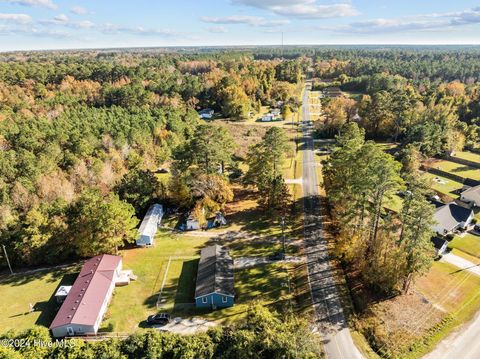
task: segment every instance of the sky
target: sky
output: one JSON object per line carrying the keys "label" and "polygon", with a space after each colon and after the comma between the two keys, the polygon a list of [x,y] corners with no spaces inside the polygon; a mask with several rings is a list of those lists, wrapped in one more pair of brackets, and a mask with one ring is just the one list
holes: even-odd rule
{"label": "sky", "polygon": [[173,46],[280,45],[283,36],[285,45],[332,44],[480,44],[480,0],[405,0],[397,1],[375,0],[136,0],[0,0],[0,51],[58,49]]}

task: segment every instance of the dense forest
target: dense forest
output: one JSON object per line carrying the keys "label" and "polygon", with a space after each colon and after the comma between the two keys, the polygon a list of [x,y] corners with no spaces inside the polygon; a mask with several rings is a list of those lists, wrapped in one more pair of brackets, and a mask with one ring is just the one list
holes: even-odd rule
{"label": "dense forest", "polygon": [[[300,105],[298,90],[305,76],[314,76],[316,87],[339,85],[342,90],[358,94],[358,99],[343,97],[323,100],[325,120],[317,124],[318,135],[330,137],[340,134],[347,123],[356,122],[364,131],[356,141],[375,139],[396,141],[419,156],[433,156],[465,147],[476,147],[480,141],[480,51],[475,48],[291,48],[275,49],[201,51],[197,53],[182,52],[126,51],[13,53],[0,55],[0,244],[5,245],[15,265],[51,264],[113,250],[134,238],[138,221],[152,201],[159,200],[173,207],[191,211],[200,217],[219,209],[234,196],[229,185],[232,176],[240,174],[243,184],[256,186],[267,208],[284,208],[288,190],[277,170],[278,162],[288,151],[282,131],[271,130],[243,159],[250,168],[243,174],[238,167],[233,135],[222,127],[199,120],[197,110],[208,107],[214,109],[219,117],[241,122],[264,106],[281,106],[284,114],[297,111]],[[371,149],[367,143],[358,145],[359,153],[345,154],[350,162]],[[155,175],[163,167],[172,171],[168,181]],[[393,168],[394,183],[401,174],[397,168]]]}
{"label": "dense forest", "polygon": [[[135,227],[150,203],[156,200],[199,214],[217,210],[234,196],[227,183],[235,147],[231,134],[219,126],[200,123],[196,110],[209,106],[231,121],[242,121],[262,105],[273,105],[281,101],[284,110],[295,111],[299,105],[296,90],[306,66],[305,59],[290,60],[254,61],[251,55],[237,53],[189,56],[173,54],[154,55],[125,53],[112,54],[98,53],[36,53],[12,55],[0,64],[0,242],[6,246],[15,265],[27,265],[62,262],[68,259],[112,251],[135,238]],[[172,171],[172,178],[163,182],[154,173],[164,166]]]}

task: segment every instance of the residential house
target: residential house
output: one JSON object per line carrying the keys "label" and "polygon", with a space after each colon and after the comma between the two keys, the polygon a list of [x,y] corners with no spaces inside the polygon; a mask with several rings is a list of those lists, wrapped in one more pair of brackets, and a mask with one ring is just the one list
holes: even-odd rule
{"label": "residential house", "polygon": [[187,218],[185,224],[185,230],[199,230],[200,228],[200,221],[196,218],[190,213]]}
{"label": "residential house", "polygon": [[465,202],[470,203],[475,206],[480,207],[480,185],[476,185],[478,186],[471,187],[462,192],[460,196],[460,199]]}
{"label": "residential house", "polygon": [[54,319],[50,326],[53,337],[60,337],[96,334],[107,308],[113,293],[117,278],[121,275],[122,263],[122,257],[104,254],[92,258],[85,262],[77,278],[68,293]]}
{"label": "residential house", "polygon": [[136,240],[136,244],[140,246],[150,246],[154,245],[154,239],[159,226],[160,226],[162,218],[164,213],[162,205],[158,204],[153,204],[148,210],[146,214],[143,219],[138,231],[139,235],[138,239]]}
{"label": "residential house", "polygon": [[221,212],[217,212],[215,217],[213,221],[215,227],[216,226],[222,226],[227,225],[227,221],[225,217]]}
{"label": "residential house", "polygon": [[226,248],[219,245],[213,245],[208,247],[203,248],[201,252],[201,257],[199,262],[196,282],[195,299],[196,307],[210,308],[214,309],[219,308],[230,307],[234,305],[234,279],[233,260]]}
{"label": "residential house", "polygon": [[448,247],[448,241],[444,239],[437,236],[433,236],[431,240],[433,244],[436,251],[437,256],[441,256],[447,251]]}
{"label": "residential house", "polygon": [[274,120],[274,115],[270,113],[268,114],[267,114],[263,116],[262,115],[261,121],[264,122],[270,122]]}
{"label": "residential house", "polygon": [[434,216],[436,223],[433,227],[433,230],[437,233],[441,235],[446,235],[451,233],[458,229],[463,229],[467,228],[470,224],[474,216],[474,214],[472,210],[459,205],[454,202],[452,202],[437,207]]}
{"label": "residential house", "polygon": [[279,116],[281,114],[281,110],[279,108],[275,108],[271,110],[270,113],[274,116]]}

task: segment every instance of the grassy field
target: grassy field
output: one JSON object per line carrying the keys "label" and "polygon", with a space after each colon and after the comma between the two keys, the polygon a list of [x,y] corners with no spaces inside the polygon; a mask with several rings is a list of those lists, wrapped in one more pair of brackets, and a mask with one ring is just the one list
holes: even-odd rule
{"label": "grassy field", "polygon": [[457,198],[459,196],[455,192],[462,188],[463,184],[441,176],[425,172],[423,176],[430,181],[430,185],[432,189],[439,192],[449,196],[453,198]]}
{"label": "grassy field", "polygon": [[[480,293],[478,289],[480,285],[480,278],[465,271],[459,271],[457,267],[443,262],[434,262],[429,272],[415,281],[415,289],[411,294],[399,296],[373,304],[364,318],[360,319],[359,325],[375,333],[376,341],[386,353],[384,357],[392,357],[418,359],[431,350],[442,340],[455,330],[459,325],[468,321],[480,308]],[[369,358],[374,358],[375,354],[367,352]]]}
{"label": "grassy field", "polygon": [[397,143],[389,142],[376,142],[377,146],[384,151],[391,150],[392,150],[398,147],[398,145]]}
{"label": "grassy field", "polygon": [[470,178],[476,180],[480,180],[480,169],[478,169],[453,162],[444,160],[434,162],[431,167],[447,172],[466,178]]}
{"label": "grassy field", "polygon": [[[78,266],[73,266],[54,270],[38,272],[33,274],[23,275],[16,275],[12,277],[8,277],[0,279],[0,291],[2,298],[0,305],[0,333],[13,329],[20,330],[26,329],[36,324],[39,325],[49,326],[54,317],[58,306],[54,297],[54,295],[60,284],[69,285],[73,283],[79,270]],[[34,305],[35,311],[31,313],[29,311],[29,304]]]}
{"label": "grassy field", "polygon": [[[294,298],[294,289],[290,295],[290,282],[303,273],[292,264],[271,264],[235,271],[236,305],[232,308],[214,311],[198,310],[193,306],[196,274],[200,249],[212,242],[211,238],[183,235],[175,235],[164,232],[157,236],[156,246],[152,248],[138,248],[122,250],[124,268],[133,270],[138,279],[125,286],[116,288],[100,330],[106,332],[132,332],[144,327],[147,315],[157,312],[157,301],[161,292],[160,310],[169,312],[176,316],[188,317],[201,315],[209,319],[227,322],[238,319],[246,312],[248,305],[254,301],[260,301],[277,309],[285,308],[287,302]],[[58,308],[53,295],[60,284],[73,284],[80,266],[72,267],[3,279],[0,283],[0,288],[3,298],[0,308],[2,314],[0,322],[0,333],[12,329],[26,329],[35,324],[47,326],[51,323]],[[232,241],[232,255],[268,255],[280,249],[280,243],[245,241]],[[29,314],[29,303],[35,304],[36,312]]]}
{"label": "grassy field", "polygon": [[458,256],[463,258],[471,262],[476,264],[480,264],[480,258],[466,253],[462,251],[455,248],[452,248],[450,252],[451,253]]}
{"label": "grassy field", "polygon": [[[195,284],[196,267],[200,249],[207,243],[207,238],[170,235],[169,233],[161,233],[157,236],[155,248],[137,248],[122,251],[124,269],[132,269],[138,280],[132,282],[127,286],[116,288],[113,298],[101,327],[102,331],[128,332],[136,330],[141,322],[150,314],[156,312],[156,304],[159,293],[163,284],[162,298],[166,298],[164,310],[173,311],[175,305],[185,301],[185,287],[194,290]],[[188,300],[191,304],[193,300],[193,292],[189,291],[190,296]],[[178,286],[182,289],[177,296],[177,290]],[[169,264],[169,257],[173,257]]]}
{"label": "grassy field", "polygon": [[[480,291],[477,290],[480,286],[480,277],[474,275],[465,271],[459,271],[457,267],[443,262],[435,262],[431,269],[427,275],[417,280],[415,287],[421,293],[438,308],[449,314],[451,319],[439,327],[434,330],[430,331],[428,338],[419,339],[419,345],[416,350],[409,353],[404,358],[418,358],[430,351],[442,340],[458,328],[458,326],[471,320],[475,314],[480,310]],[[418,321],[420,321],[427,317],[429,313],[417,313]]]}
{"label": "grassy field", "polygon": [[475,257],[480,258],[480,237],[469,233],[462,237],[456,236],[449,244],[449,248],[454,248]]}
{"label": "grassy field", "polygon": [[365,93],[353,91],[342,91],[346,96],[353,99],[357,101],[360,101],[362,98],[364,94]]}
{"label": "grassy field", "polygon": [[[468,274],[471,272],[461,271],[456,267],[448,263],[442,262],[435,262],[427,275],[417,280],[415,288],[439,308],[441,308],[447,312],[453,312],[457,311],[476,294],[477,290],[480,286],[480,277]],[[476,305],[480,308],[480,300]]]}
{"label": "grassy field", "polygon": [[455,157],[456,157],[468,160],[474,162],[480,163],[480,154],[475,153],[466,151],[458,151],[460,152],[455,152]]}
{"label": "grassy field", "polygon": [[204,313],[203,317],[211,320],[215,320],[225,324],[236,321],[244,317],[250,304],[256,302],[261,302],[265,305],[279,311],[283,311],[294,302],[289,301],[294,297],[289,293],[290,273],[293,267],[291,264],[268,264],[235,271],[235,288],[236,300],[234,306],[220,310]]}
{"label": "grassy field", "polygon": [[385,203],[385,208],[389,209],[397,213],[398,213],[402,210],[403,200],[400,196],[396,195],[393,195],[392,198],[388,199]]}

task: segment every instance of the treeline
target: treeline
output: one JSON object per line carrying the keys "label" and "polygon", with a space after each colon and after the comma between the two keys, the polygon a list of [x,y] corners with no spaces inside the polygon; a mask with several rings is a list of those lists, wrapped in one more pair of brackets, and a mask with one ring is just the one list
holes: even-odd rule
{"label": "treeline", "polygon": [[[365,141],[365,132],[355,122],[343,126],[337,138],[338,145],[323,167],[325,189],[332,208],[332,214],[339,232],[336,243],[337,254],[351,269],[358,270],[364,282],[378,291],[385,293],[393,293],[399,290],[407,291],[414,277],[427,271],[434,258],[434,251],[431,243],[434,207],[427,201],[428,187],[423,181],[418,171],[419,161],[419,152],[412,146],[408,147],[401,156],[402,162],[396,161],[391,155],[384,152],[375,142]],[[385,209],[393,198],[399,192],[403,197],[401,209],[398,214]]]}
{"label": "treeline", "polygon": [[320,125],[319,129],[322,134],[329,136],[336,135],[343,124],[354,121],[364,128],[368,138],[400,142],[404,145],[415,144],[424,155],[431,156],[477,146],[480,141],[480,84],[477,82],[467,85],[457,80],[448,83],[415,85],[412,81],[399,75],[385,72],[365,75],[358,78],[350,78],[342,73],[337,80],[345,91],[356,91],[362,93],[357,101],[347,97],[342,97],[324,100],[325,122]]}
{"label": "treeline", "polygon": [[480,68],[480,49],[476,47],[394,47],[383,46],[381,47],[358,47],[317,49],[313,60],[318,64],[316,74],[321,77],[334,78],[344,73],[351,77],[357,77],[367,74],[372,74],[385,72],[398,75],[416,82],[428,82],[437,83],[458,80],[465,83],[472,83],[479,80]]}
{"label": "treeline", "polygon": [[216,327],[205,333],[185,336],[163,331],[150,330],[132,335],[123,340],[113,339],[98,341],[67,340],[65,345],[58,345],[48,346],[51,340],[48,329],[41,327],[35,327],[22,332],[10,332],[0,337],[0,341],[4,339],[26,343],[30,345],[6,346],[0,346],[0,357],[9,359],[24,358],[59,358],[80,359],[107,358],[112,359],[119,358],[168,358],[189,359],[226,358],[245,359],[255,358],[259,359],[292,358],[322,358],[323,354],[320,346],[320,342],[311,331],[306,321],[289,315],[283,320],[278,319],[274,314],[264,307],[256,306],[250,308],[245,321],[234,326]]}
{"label": "treeline", "polygon": [[[202,124],[196,112],[199,108],[211,107],[232,120],[243,120],[262,105],[282,105],[285,112],[295,110],[299,105],[297,90],[303,69],[301,60],[255,61],[244,53],[220,53],[195,55],[118,53],[80,54],[35,53],[27,55],[16,54],[0,64],[0,243],[5,245],[14,265],[56,263],[73,258],[114,251],[126,241],[133,241],[135,226],[150,204],[157,200],[195,213],[201,221],[233,197],[228,177],[238,169],[233,160],[234,143],[228,131],[218,126]],[[154,173],[161,168],[171,168],[172,178],[160,178]]]}

